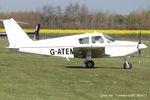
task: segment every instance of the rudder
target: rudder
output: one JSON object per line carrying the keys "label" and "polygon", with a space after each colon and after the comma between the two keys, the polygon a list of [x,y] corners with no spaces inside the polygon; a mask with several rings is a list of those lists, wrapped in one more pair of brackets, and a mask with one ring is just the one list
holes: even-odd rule
{"label": "rudder", "polygon": [[12,17],[11,19],[5,20],[3,20],[3,22],[6,32],[10,46],[9,44],[9,48],[17,48],[27,45],[32,42],[32,41],[23,30]]}

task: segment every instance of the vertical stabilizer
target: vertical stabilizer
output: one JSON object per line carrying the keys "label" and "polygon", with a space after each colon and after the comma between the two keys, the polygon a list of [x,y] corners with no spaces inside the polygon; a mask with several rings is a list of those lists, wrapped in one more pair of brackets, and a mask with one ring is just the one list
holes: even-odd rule
{"label": "vertical stabilizer", "polygon": [[12,19],[4,20],[3,21],[4,25],[8,39],[10,46],[9,44],[9,48],[18,48],[23,46],[30,45],[28,44],[32,42],[32,41],[23,30],[17,23],[14,19],[10,18]]}

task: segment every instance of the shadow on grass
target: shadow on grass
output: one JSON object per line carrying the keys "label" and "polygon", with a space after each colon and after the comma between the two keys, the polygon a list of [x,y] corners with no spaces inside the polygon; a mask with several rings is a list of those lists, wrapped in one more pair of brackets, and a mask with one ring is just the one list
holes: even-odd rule
{"label": "shadow on grass", "polygon": [[68,68],[79,69],[122,69],[124,68],[114,67],[100,67],[88,68],[84,66],[67,66],[64,68]]}

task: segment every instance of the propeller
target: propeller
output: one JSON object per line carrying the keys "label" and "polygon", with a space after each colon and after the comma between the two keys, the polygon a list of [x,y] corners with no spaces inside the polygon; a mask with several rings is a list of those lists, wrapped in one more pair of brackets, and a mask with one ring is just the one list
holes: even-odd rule
{"label": "propeller", "polygon": [[34,35],[34,39],[37,40],[39,40],[39,35],[40,25],[39,23],[36,27]]}
{"label": "propeller", "polygon": [[140,29],[139,40],[137,47],[139,55],[139,63],[140,65],[141,55],[141,51],[139,47],[139,46],[141,43],[141,31]]}

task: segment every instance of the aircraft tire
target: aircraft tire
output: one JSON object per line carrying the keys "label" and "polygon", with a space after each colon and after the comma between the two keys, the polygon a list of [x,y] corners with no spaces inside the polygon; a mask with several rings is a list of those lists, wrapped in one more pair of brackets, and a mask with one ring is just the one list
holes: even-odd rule
{"label": "aircraft tire", "polygon": [[126,63],[124,63],[124,69],[131,69],[132,68],[132,64],[128,62]]}
{"label": "aircraft tire", "polygon": [[86,62],[86,67],[89,68],[93,68],[94,66],[94,61],[91,60]]}

